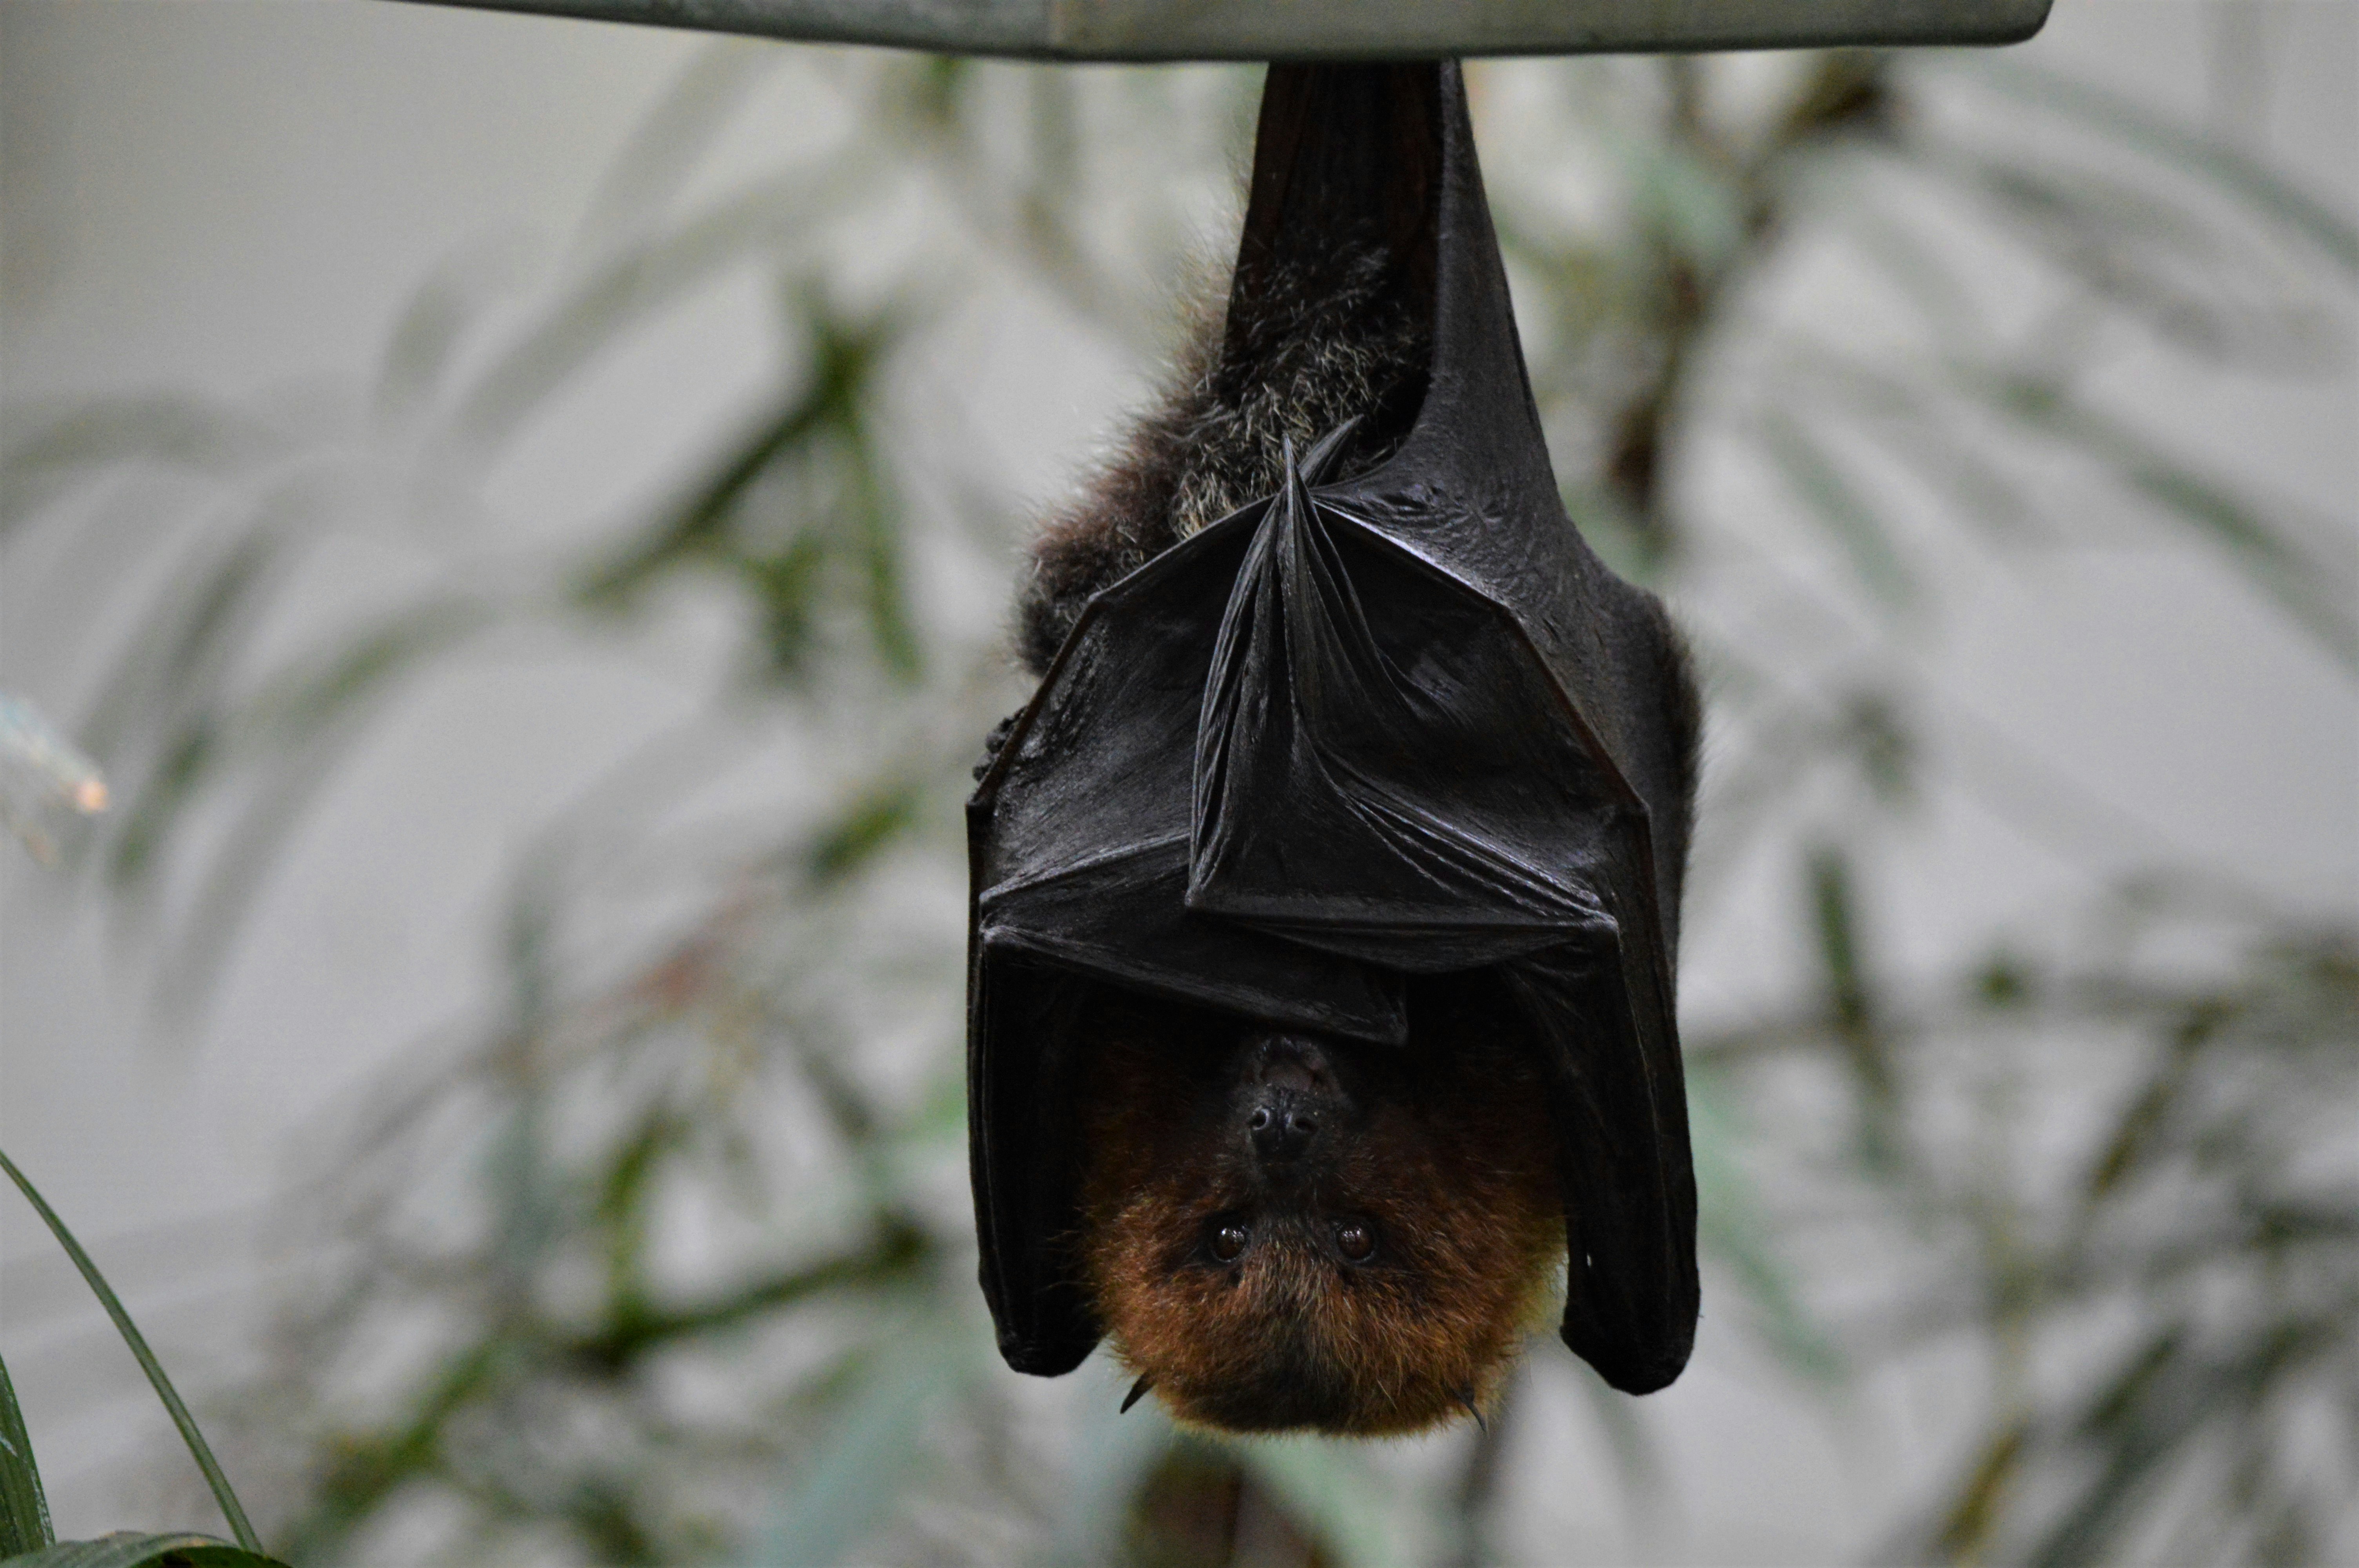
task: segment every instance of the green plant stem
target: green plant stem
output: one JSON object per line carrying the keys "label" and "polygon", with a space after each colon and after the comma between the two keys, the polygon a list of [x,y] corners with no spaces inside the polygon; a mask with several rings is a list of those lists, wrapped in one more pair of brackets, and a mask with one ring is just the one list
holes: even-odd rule
{"label": "green plant stem", "polygon": [[213,1494],[240,1547],[257,1555],[264,1555],[262,1546],[226,1476],[164,1369],[96,1266],[60,1218],[4,1152],[0,1152],[0,1165],[43,1219],[103,1304],[167,1409]]}

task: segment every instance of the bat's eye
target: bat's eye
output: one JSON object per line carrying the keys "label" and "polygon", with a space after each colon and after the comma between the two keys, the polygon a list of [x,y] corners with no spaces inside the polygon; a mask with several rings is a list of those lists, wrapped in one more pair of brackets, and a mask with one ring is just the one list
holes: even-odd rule
{"label": "bat's eye", "polygon": [[1362,1221],[1347,1221],[1338,1227],[1335,1235],[1337,1249],[1347,1260],[1356,1263],[1364,1263],[1373,1257],[1376,1249],[1376,1237],[1373,1226]]}
{"label": "bat's eye", "polygon": [[1244,1250],[1249,1241],[1249,1233],[1244,1226],[1232,1222],[1221,1225],[1214,1232],[1210,1242],[1210,1249],[1215,1258],[1223,1262],[1234,1260]]}

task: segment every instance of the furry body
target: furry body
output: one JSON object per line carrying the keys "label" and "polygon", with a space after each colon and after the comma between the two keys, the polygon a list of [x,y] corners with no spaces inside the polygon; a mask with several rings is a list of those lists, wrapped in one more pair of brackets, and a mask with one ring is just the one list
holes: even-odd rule
{"label": "furry body", "polygon": [[[1121,1358],[1182,1419],[1225,1430],[1313,1429],[1363,1436],[1413,1432],[1473,1411],[1495,1393],[1561,1271],[1564,1227],[1554,1144],[1537,1070],[1478,987],[1435,982],[1423,998],[1425,1024],[1400,1060],[1330,1041],[1324,1047],[1357,1092],[1351,1126],[1338,1129],[1317,1183],[1282,1194],[1257,1181],[1234,1100],[1246,1021],[1107,996],[1085,1082],[1082,1261],[1096,1313]],[[1400,443],[1424,394],[1430,332],[1405,270],[1365,240],[1290,261],[1264,278],[1250,321],[1205,320],[1166,396],[1077,504],[1043,528],[1019,608],[1019,652],[1041,674],[1090,596],[1191,533],[1277,486],[1286,441],[1301,449],[1351,418],[1362,421],[1339,458],[1338,479],[1375,466]],[[1338,1256],[1331,1232],[1355,1215],[1373,1226],[1378,1250],[1363,1265]],[[1250,1218],[1248,1248],[1231,1262],[1207,1252],[1206,1227],[1224,1218]]]}
{"label": "furry body", "polygon": [[1327,256],[1290,259],[1270,275],[1252,319],[1232,322],[1205,311],[1162,402],[1139,420],[1123,448],[1072,507],[1049,520],[1032,548],[1031,574],[1018,601],[1017,651],[1034,675],[1043,674],[1090,596],[1196,530],[1277,487],[1285,442],[1300,451],[1354,416],[1361,419],[1332,475],[1339,480],[1367,470],[1388,457],[1406,434],[1423,395],[1430,331],[1407,276],[1381,247],[1346,237]]}
{"label": "furry body", "polygon": [[[970,1141],[984,1289],[1011,1368],[1057,1377],[1103,1344],[1182,1420],[1219,1429],[1373,1435],[1421,1431],[1493,1399],[1542,1306],[1562,1283],[1561,1336],[1614,1387],[1641,1394],[1669,1383],[1688,1360],[1697,1314],[1693,1185],[1671,996],[1680,879],[1692,812],[1697,707],[1682,654],[1658,601],[1604,569],[1563,514],[1524,369],[1454,66],[1273,66],[1264,95],[1250,199],[1225,314],[1204,313],[1172,384],[1074,506],[1047,522],[1018,604],[1017,644],[1043,689],[995,739],[971,808]],[[1312,466],[1366,517],[1307,495],[1285,461],[1332,434]],[[1375,516],[1415,513],[1425,566],[1405,567]],[[1173,547],[1261,496],[1273,506],[1201,547]]]}

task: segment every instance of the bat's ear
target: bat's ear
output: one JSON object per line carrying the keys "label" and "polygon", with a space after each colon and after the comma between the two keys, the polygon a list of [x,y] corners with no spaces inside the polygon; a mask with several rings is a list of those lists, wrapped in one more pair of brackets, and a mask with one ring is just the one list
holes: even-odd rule
{"label": "bat's ear", "polygon": [[1225,319],[1224,360],[1238,366],[1254,361],[1264,343],[1287,332],[1291,295],[1285,279],[1322,279],[1343,252],[1379,259],[1382,290],[1430,316],[1435,290],[1443,151],[1440,67],[1422,63],[1386,67],[1275,64],[1269,68],[1262,100],[1249,200]]}

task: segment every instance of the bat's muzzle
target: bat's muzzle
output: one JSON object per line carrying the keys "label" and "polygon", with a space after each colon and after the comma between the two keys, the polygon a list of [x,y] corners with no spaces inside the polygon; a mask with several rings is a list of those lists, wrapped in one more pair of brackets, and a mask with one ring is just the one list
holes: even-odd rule
{"label": "bat's muzzle", "polygon": [[1243,1114],[1244,1130],[1258,1162],[1266,1169],[1296,1164],[1317,1146],[1322,1132],[1333,1127],[1346,1108],[1330,1060],[1316,1044],[1297,1035],[1261,1035],[1248,1046],[1247,1087]]}

